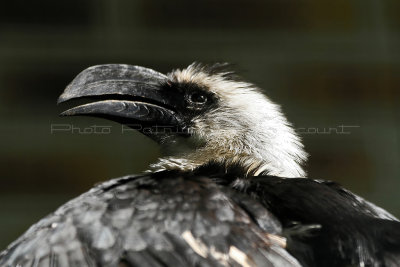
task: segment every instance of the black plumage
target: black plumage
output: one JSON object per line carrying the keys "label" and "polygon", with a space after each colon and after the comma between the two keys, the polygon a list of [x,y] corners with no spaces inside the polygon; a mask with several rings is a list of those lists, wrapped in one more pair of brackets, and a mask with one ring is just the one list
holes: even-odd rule
{"label": "black plumage", "polygon": [[[297,178],[285,179],[273,176],[247,177],[245,185],[237,190],[250,196],[278,219],[283,230],[281,234],[287,238],[287,249],[303,266],[400,266],[400,223],[393,215],[345,189],[338,184],[331,181]],[[230,187],[235,184],[237,177],[242,177],[245,171],[239,166],[232,167],[228,172],[218,164],[212,162],[197,170],[218,183]],[[259,224],[264,223],[259,220],[255,220]],[[258,217],[251,214],[252,218]]]}
{"label": "black plumage", "polygon": [[[248,205],[252,208],[266,209],[249,197],[217,184],[204,176],[167,171],[151,175],[137,176],[129,176],[109,181],[96,187],[66,204],[34,226],[2,254],[0,261],[0,266],[115,266],[125,264],[121,266],[223,266],[227,264],[234,266],[241,266],[238,262],[228,256],[232,246],[246,254],[248,266],[300,266],[285,250],[268,238],[263,229],[259,227],[244,207]],[[280,223],[267,211],[262,217],[270,234],[281,234]],[[195,244],[190,243],[191,234],[196,239]]]}
{"label": "black plumage", "polygon": [[[203,169],[192,172],[166,171],[144,176],[128,176],[106,182],[64,205],[32,227],[0,255],[0,266],[119,266],[184,266],[241,266],[228,255],[232,246],[246,254],[248,266],[300,266],[298,262],[305,266],[358,266],[361,259],[368,266],[397,266],[400,259],[399,251],[400,223],[392,220],[391,215],[375,207],[366,201],[343,189],[335,183],[308,179],[286,179],[270,176],[251,177],[246,187],[236,190],[225,184],[236,176],[232,173],[217,177],[210,177]],[[270,235],[287,237],[287,253],[275,239],[270,239]],[[185,238],[185,233],[190,233],[199,243],[197,252]]]}

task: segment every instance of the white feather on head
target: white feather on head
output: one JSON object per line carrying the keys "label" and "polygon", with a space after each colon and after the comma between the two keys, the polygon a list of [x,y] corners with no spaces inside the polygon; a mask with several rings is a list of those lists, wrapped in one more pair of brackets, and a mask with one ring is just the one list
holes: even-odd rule
{"label": "white feather on head", "polygon": [[268,98],[253,84],[232,79],[232,72],[216,71],[214,67],[209,67],[194,63],[185,69],[173,71],[168,75],[171,81],[179,83],[193,83],[205,88],[216,95],[219,100],[218,107],[193,119],[193,137],[202,140],[203,145],[194,151],[187,151],[182,154],[163,158],[157,163],[152,165],[153,170],[176,169],[190,170],[207,163],[212,160],[227,165],[240,163],[253,175],[265,174],[286,177],[305,177],[306,173],[301,166],[307,160],[307,154],[304,150],[301,140],[283,114],[279,105],[275,104]]}

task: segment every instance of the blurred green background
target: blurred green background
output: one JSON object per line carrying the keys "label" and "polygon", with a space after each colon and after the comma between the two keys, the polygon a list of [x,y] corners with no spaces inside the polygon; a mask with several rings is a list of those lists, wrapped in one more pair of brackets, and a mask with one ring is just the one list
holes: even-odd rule
{"label": "blurred green background", "polygon": [[[90,65],[108,63],[125,63],[147,66],[165,73],[174,68],[181,68],[196,60],[202,62],[232,62],[242,76],[262,87],[273,100],[281,104],[289,119],[301,133],[307,149],[311,156],[307,167],[310,177],[339,181],[348,188],[400,216],[399,130],[400,68],[400,0],[339,0],[331,1],[309,0],[219,0],[172,1],[162,0],[49,0],[27,1],[2,1],[0,16],[0,250],[20,235],[30,225],[69,199],[89,189],[93,184],[113,177],[140,172],[160,155],[156,145],[144,137],[134,132],[122,133],[119,125],[99,119],[77,118],[59,118],[57,114],[65,108],[56,106],[57,97],[76,74]],[[50,132],[56,123],[82,129],[94,126],[110,126],[111,134],[80,134],[76,132]]]}

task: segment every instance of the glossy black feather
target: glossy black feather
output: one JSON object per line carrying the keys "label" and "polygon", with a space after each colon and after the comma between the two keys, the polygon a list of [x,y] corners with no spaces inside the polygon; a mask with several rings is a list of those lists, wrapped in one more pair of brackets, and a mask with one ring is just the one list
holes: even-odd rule
{"label": "glossy black feather", "polygon": [[[266,176],[268,177],[252,177],[249,184],[244,191],[252,195],[258,200],[273,214],[278,218],[289,235],[288,251],[307,266],[400,266],[400,222],[389,213],[344,189],[334,182],[300,178],[296,179],[283,179],[279,177]],[[320,225],[320,228],[316,227],[307,229],[307,225]],[[299,244],[308,244],[309,248],[305,253],[305,247]]]}
{"label": "glossy black feather", "polygon": [[[287,179],[270,176],[249,177],[245,179],[239,179],[243,174],[240,166],[226,170],[223,166],[211,164],[190,172],[166,171],[137,177],[129,176],[104,183],[66,204],[31,228],[0,255],[0,266],[225,266],[240,266],[238,262],[228,255],[232,246],[247,255],[250,266],[299,266],[298,261],[304,266],[400,266],[400,223],[390,214],[332,182],[300,178]],[[268,238],[270,234],[287,237],[287,251]],[[200,252],[183,236],[189,232],[202,248]]]}
{"label": "glossy black feather", "polygon": [[[206,175],[218,183],[230,187],[236,187],[237,190],[245,193],[253,198],[277,218],[283,227],[283,234],[288,240],[288,251],[294,256],[305,266],[400,266],[400,222],[393,215],[345,189],[335,182],[300,178],[294,178],[286,179],[281,177],[267,176],[262,176],[242,178],[248,174],[240,163],[227,167],[215,162],[208,163],[194,171]],[[256,219],[259,224],[266,221]]]}
{"label": "glossy black feather", "polygon": [[[110,181],[98,186],[61,207],[57,211],[30,228],[23,236],[12,244],[0,257],[0,266],[219,266],[241,266],[228,254],[233,247],[247,255],[249,264],[260,266],[298,266],[297,261],[283,249],[268,238],[265,231],[252,219],[251,209],[261,214],[269,233],[281,234],[282,230],[278,221],[260,205],[247,196],[220,185],[205,177],[173,172],[164,172],[151,175],[134,177],[130,176]],[[200,254],[184,237],[184,233],[190,233],[203,248]]]}

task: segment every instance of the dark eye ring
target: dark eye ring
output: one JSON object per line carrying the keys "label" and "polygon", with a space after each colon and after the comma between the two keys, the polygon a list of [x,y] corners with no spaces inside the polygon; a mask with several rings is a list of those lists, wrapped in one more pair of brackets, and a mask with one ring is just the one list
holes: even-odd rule
{"label": "dark eye ring", "polygon": [[198,104],[205,104],[207,101],[208,100],[206,95],[196,92],[194,93],[193,93],[189,96],[189,100],[193,103]]}

